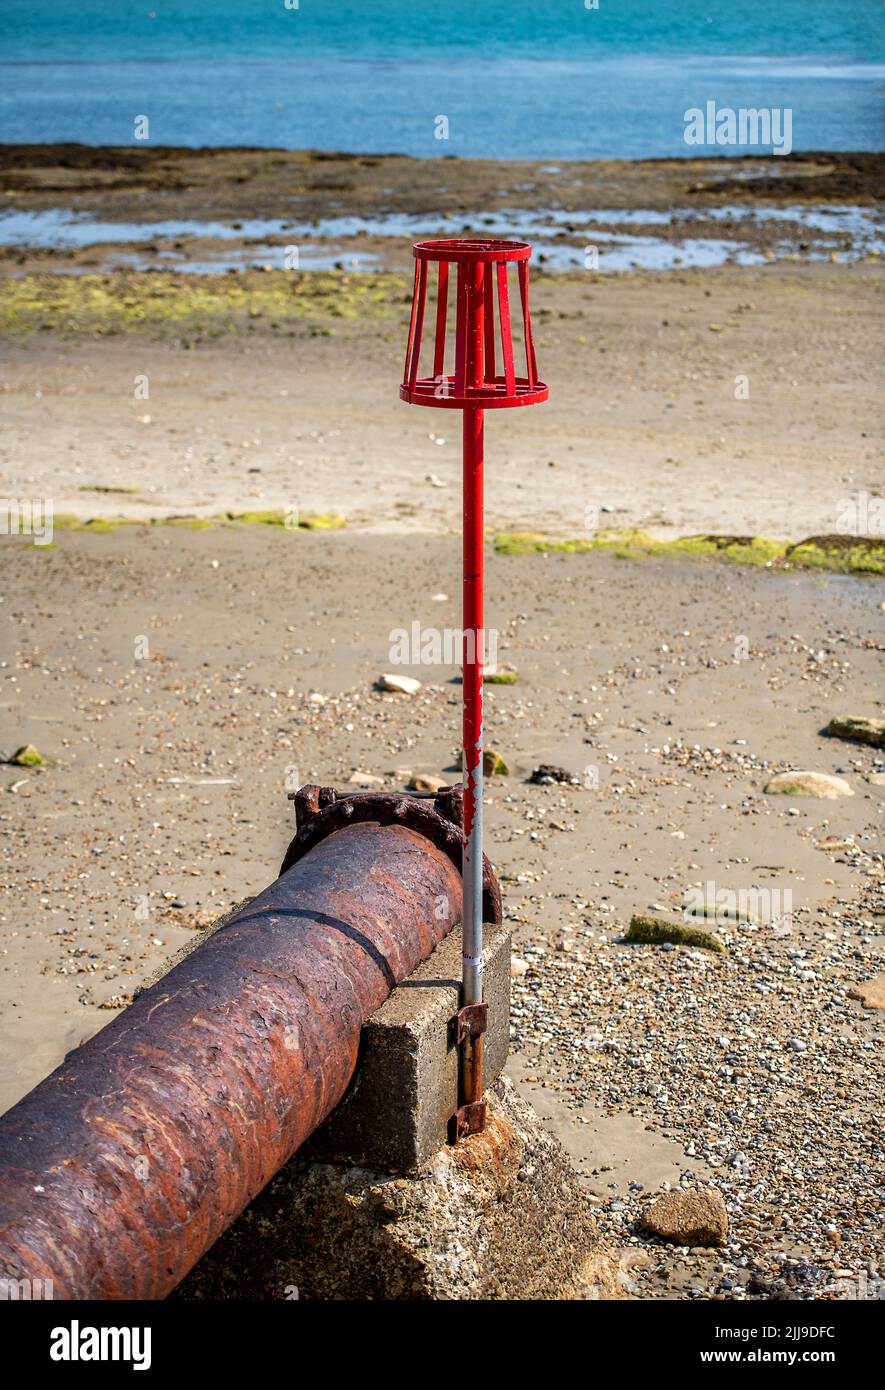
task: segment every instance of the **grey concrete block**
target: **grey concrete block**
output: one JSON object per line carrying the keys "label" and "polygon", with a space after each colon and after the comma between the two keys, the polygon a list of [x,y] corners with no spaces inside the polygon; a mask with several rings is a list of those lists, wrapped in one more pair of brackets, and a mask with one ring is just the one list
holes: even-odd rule
{"label": "grey concrete block", "polygon": [[[304,1158],[347,1162],[381,1172],[406,1173],[423,1165],[446,1143],[448,1123],[458,1104],[458,1054],[452,1024],[460,1004],[461,932],[457,927],[410,977],[394,989],[383,1005],[368,1019],[362,1030],[358,1067],[351,1089],[333,1113],[302,1148]],[[484,1086],[487,1091],[503,1069],[509,1050],[510,934],[504,927],[485,927],[485,997],[489,1005],[489,1028],[484,1037]]]}
{"label": "grey concrete block", "polygon": [[602,1243],[589,1202],[563,1148],[503,1076],[487,1093],[489,1111],[487,1129],[442,1149],[413,1176],[392,1176],[345,1164],[306,1162],[299,1151],[188,1275],[173,1297],[184,1299],[450,1300],[616,1298],[629,1291],[616,1260]]}

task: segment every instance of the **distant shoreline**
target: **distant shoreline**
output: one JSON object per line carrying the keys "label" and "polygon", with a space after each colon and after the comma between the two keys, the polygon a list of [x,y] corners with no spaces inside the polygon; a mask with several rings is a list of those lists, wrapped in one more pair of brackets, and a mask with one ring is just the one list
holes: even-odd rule
{"label": "distant shoreline", "polygon": [[232,147],[193,149],[154,145],[115,147],[64,145],[0,145],[0,273],[179,269],[198,274],[250,268],[283,268],[288,248],[297,247],[300,269],[406,269],[412,240],[429,234],[525,235],[536,245],[536,264],[553,271],[593,268],[594,255],[602,273],[714,266],[728,261],[748,265],[776,259],[853,259],[885,251],[885,233],[877,209],[885,197],[885,155],[856,152],[784,156],[555,162],[442,159]]}
{"label": "distant shoreline", "polygon": [[365,152],[311,147],[296,148],[280,145],[180,145],[149,142],[122,145],[76,141],[30,142],[0,142],[0,175],[16,168],[48,167],[57,163],[84,169],[134,167],[163,160],[233,159],[265,155],[317,162],[373,163],[394,161],[434,166],[483,165],[534,167],[545,164],[565,167],[723,165],[735,168],[761,165],[803,168],[831,165],[840,176],[875,181],[878,197],[885,197],[885,150],[819,149],[793,149],[788,155],[771,152],[729,154],[723,151],[664,156],[567,158],[552,156],[545,160],[536,157],[521,159],[440,154],[418,156],[396,151]]}
{"label": "distant shoreline", "polygon": [[145,222],[180,217],[264,217],[394,213],[440,215],[521,208],[575,211],[601,207],[665,210],[676,206],[715,207],[731,202],[872,204],[885,201],[885,153],[817,151],[802,154],[635,160],[519,161],[377,155],[245,147],[103,146],[68,144],[0,144],[0,207],[23,209],[69,208],[118,221]]}

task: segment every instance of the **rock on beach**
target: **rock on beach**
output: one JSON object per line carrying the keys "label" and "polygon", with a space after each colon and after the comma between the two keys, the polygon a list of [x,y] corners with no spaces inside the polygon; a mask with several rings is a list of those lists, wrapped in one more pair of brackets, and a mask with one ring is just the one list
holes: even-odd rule
{"label": "rock on beach", "polygon": [[660,1238],[684,1246],[721,1246],[727,1241],[729,1227],[727,1210],[722,1194],[715,1190],[704,1192],[672,1192],[659,1197],[642,1215],[641,1224],[644,1229]]}
{"label": "rock on beach", "polygon": [[853,788],[843,778],[829,774],[810,771],[780,772],[766,784],[763,790],[766,795],[808,796],[820,799],[835,799],[854,795]]}

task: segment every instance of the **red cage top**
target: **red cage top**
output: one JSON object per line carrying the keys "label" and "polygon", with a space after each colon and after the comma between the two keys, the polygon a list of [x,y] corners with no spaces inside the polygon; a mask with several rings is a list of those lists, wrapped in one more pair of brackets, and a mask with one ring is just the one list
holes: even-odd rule
{"label": "red cage top", "polygon": [[[412,404],[440,408],[507,408],[538,403],[548,399],[548,387],[539,379],[529,311],[529,263],[531,244],[521,241],[464,238],[425,241],[414,244],[415,277],[401,398]],[[509,265],[515,262],[522,322],[521,345],[525,360],[525,375],[517,375],[510,305]],[[432,346],[432,372],[428,373],[430,352],[426,351],[425,375],[420,372],[430,266],[437,263],[435,327]],[[455,266],[456,276],[454,327],[448,322],[449,265]]]}

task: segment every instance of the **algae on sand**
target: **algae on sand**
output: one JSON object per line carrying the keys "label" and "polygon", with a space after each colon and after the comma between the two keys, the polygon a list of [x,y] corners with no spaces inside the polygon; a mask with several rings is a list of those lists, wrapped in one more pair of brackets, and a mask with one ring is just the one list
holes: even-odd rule
{"label": "algae on sand", "polygon": [[763,536],[697,535],[660,540],[639,529],[606,530],[585,538],[559,539],[532,532],[501,533],[494,538],[496,553],[507,555],[524,555],[536,553],[608,553],[620,558],[718,558],[734,564],[760,567],[816,569],[842,573],[885,574],[885,541],[870,537],[821,536],[794,543]]}
{"label": "algae on sand", "polygon": [[338,513],[308,514],[298,516],[279,509],[238,513],[228,512],[210,517],[178,516],[143,518],[93,518],[85,519],[68,514],[57,514],[54,519],[55,529],[90,532],[97,534],[112,534],[122,526],[175,526],[193,530],[206,530],[217,526],[238,525],[267,525],[293,531],[306,530],[337,529],[346,525],[346,518]]}
{"label": "algae on sand", "polygon": [[198,340],[258,326],[288,334],[300,325],[310,331],[332,333],[330,321],[373,319],[400,316],[406,279],[392,272],[362,272],[358,275],[313,271],[292,272],[280,269],[265,272],[250,270],[228,275],[190,275],[164,271],[118,271],[111,274],[56,275],[44,272],[0,279],[0,327],[7,336],[26,337],[49,330],[71,337],[132,333],[154,337],[183,337],[185,347]]}

